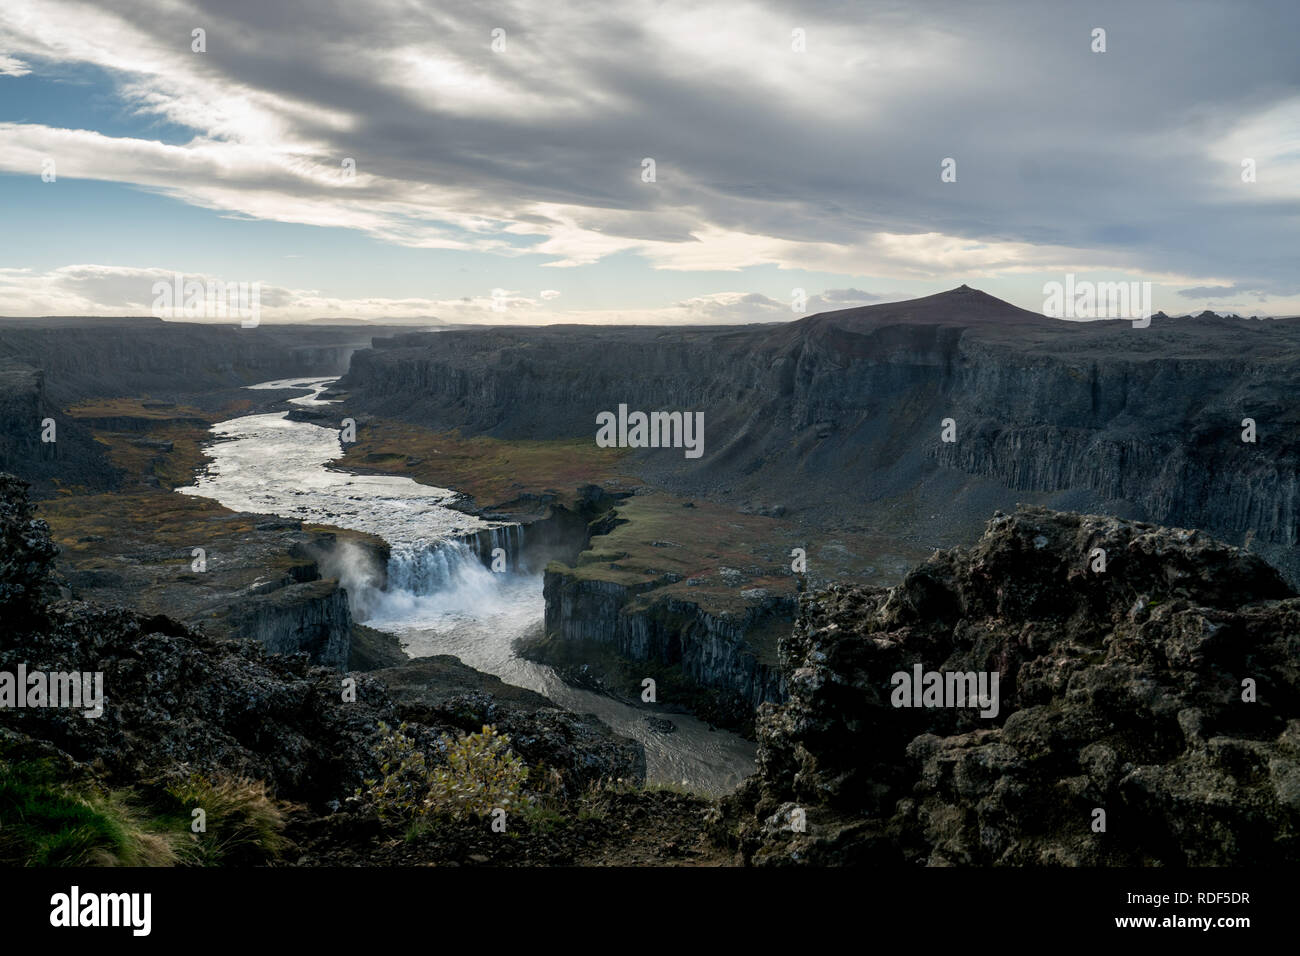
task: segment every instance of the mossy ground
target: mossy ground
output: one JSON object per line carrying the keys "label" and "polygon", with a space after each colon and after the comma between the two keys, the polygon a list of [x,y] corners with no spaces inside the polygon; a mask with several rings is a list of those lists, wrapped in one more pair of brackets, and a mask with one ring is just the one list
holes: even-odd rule
{"label": "mossy ground", "polygon": [[406,476],[425,484],[453,489],[472,498],[479,509],[508,510],[525,502],[528,496],[554,496],[557,503],[573,508],[577,499],[576,490],[585,484],[620,485],[636,482],[622,467],[627,453],[626,449],[600,449],[587,439],[545,441],[503,440],[486,437],[463,437],[457,432],[441,432],[402,422],[376,418],[357,430],[357,442],[348,446],[341,464],[359,471],[375,471]]}
{"label": "mossy ground", "polygon": [[[801,577],[792,570],[795,548],[806,552],[807,582],[814,586],[832,581],[847,580],[862,584],[894,584],[905,569],[921,557],[917,550],[884,538],[862,533],[812,534],[791,520],[754,514],[745,514],[699,499],[690,500],[665,492],[658,491],[623,500],[618,506],[619,522],[608,533],[594,537],[573,568],[554,562],[550,569],[583,580],[609,581],[642,589],[629,605],[629,611],[641,610],[667,597],[692,603],[715,615],[738,615],[763,603],[765,596],[794,597]],[[761,661],[776,665],[776,639],[789,628],[778,623],[755,626],[747,638]]]}
{"label": "mossy ground", "polygon": [[[200,446],[210,439],[208,425],[241,413],[236,402],[219,412],[210,412],[186,406],[163,405],[145,397],[104,399],[81,403],[66,410],[69,417],[91,421],[95,440],[105,446],[111,463],[126,472],[127,487],[138,486],[147,478],[154,478],[163,489],[170,489],[189,484],[206,459]],[[93,427],[94,420],[131,419],[141,423],[139,430],[119,431]],[[172,442],[172,451],[150,446],[146,443]]]}

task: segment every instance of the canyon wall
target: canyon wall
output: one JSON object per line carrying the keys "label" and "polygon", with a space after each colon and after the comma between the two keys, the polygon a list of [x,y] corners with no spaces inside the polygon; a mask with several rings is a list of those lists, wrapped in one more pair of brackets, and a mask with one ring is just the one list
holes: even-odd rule
{"label": "canyon wall", "polygon": [[[115,488],[120,480],[119,471],[111,466],[101,446],[95,442],[90,429],[82,423],[63,415],[47,394],[44,371],[0,357],[0,470],[18,475],[43,491],[52,491],[56,479],[65,487],[81,487],[95,492]],[[49,420],[54,422],[53,441],[43,441]]]}
{"label": "canyon wall", "polygon": [[[940,548],[971,538],[991,510],[1024,501],[1201,528],[1258,551],[1300,581],[1300,559],[1296,554],[1300,420],[1287,400],[1300,384],[1300,321],[1197,317],[1156,317],[1148,329],[1117,321],[1078,323],[1044,319],[966,287],[926,299],[820,315],[781,325],[702,329],[576,328],[465,330],[376,341],[376,349],[356,353],[343,383],[355,407],[428,425],[505,438],[594,437],[596,413],[617,408],[699,410],[705,412],[705,454],[693,461],[675,449],[650,449],[635,455],[629,469],[672,490],[750,507],[775,506],[816,528],[858,524]],[[1256,421],[1257,441],[1241,441],[1245,418]],[[941,441],[941,422],[953,418],[957,440]]]}
{"label": "canyon wall", "polygon": [[[65,414],[69,405],[100,398],[147,396],[216,410],[249,395],[237,392],[242,386],[279,378],[336,375],[346,369],[351,352],[368,345],[373,329],[346,327],[260,326],[249,330],[233,326],[167,322],[150,318],[114,319],[48,317],[37,319],[0,319],[0,467],[31,482],[37,495],[50,496],[59,488],[99,491],[117,488],[120,478],[89,429],[135,430],[149,423],[110,416],[80,422]],[[42,421],[55,420],[57,441],[42,443]]]}
{"label": "canyon wall", "polygon": [[231,636],[257,640],[273,653],[282,654],[305,652],[313,664],[347,670],[351,646],[352,619],[347,596],[335,580],[324,579],[309,582],[295,583],[246,601],[232,611],[228,620]]}
{"label": "canyon wall", "polygon": [[782,702],[786,697],[785,680],[773,662],[761,661],[746,636],[763,620],[793,618],[794,602],[778,600],[760,608],[752,608],[740,615],[715,615],[694,603],[670,597],[641,600],[640,595],[656,583],[641,587],[574,575],[555,564],[544,573],[545,634],[572,642],[587,642],[603,646],[632,661],[654,661],[671,667],[680,666],[683,676],[699,686],[737,693],[751,711],[764,702]]}
{"label": "canyon wall", "polygon": [[151,318],[105,319],[60,317],[35,319],[0,319],[0,357],[43,370],[51,401],[61,406],[90,397],[152,394],[157,397],[238,386],[278,378],[342,373],[353,350],[368,346],[372,329],[351,327],[262,325],[246,330],[235,325],[168,322]]}

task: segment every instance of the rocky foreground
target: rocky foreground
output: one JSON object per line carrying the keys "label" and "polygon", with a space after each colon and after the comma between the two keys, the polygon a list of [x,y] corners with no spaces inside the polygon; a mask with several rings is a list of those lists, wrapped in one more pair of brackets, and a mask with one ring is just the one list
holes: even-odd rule
{"label": "rocky foreground", "polygon": [[[795,631],[779,645],[791,697],[783,707],[765,705],[759,716],[759,773],[724,803],[715,830],[756,864],[997,865],[1250,865],[1300,862],[1300,601],[1275,570],[1257,557],[1196,532],[1028,507],[1013,515],[997,514],[975,547],[938,553],[890,590],[838,586],[804,596]],[[893,707],[891,676],[919,665],[925,671],[999,672],[1001,704],[996,718],[983,718],[975,709]],[[1100,572],[1095,550],[1105,550],[1105,570]]]}
{"label": "rocky foreground", "polygon": [[[368,780],[384,776],[378,751],[383,726],[401,727],[435,763],[449,740],[491,725],[505,735],[554,805],[563,806],[611,784],[598,798],[613,800],[644,782],[646,760],[639,745],[614,735],[599,720],[562,711],[541,695],[501,683],[448,657],[425,658],[370,674],[313,666],[305,654],[271,655],[258,641],[217,639],[171,618],[59,598],[51,573],[55,550],[45,524],[32,513],[22,481],[0,476],[0,673],[81,672],[102,674],[103,715],[87,718],[82,707],[0,707],[0,862],[14,863],[11,833],[31,811],[15,795],[35,761],[57,767],[56,783],[89,799],[110,793],[148,815],[148,793],[191,780],[223,779],[261,782],[277,806],[297,855],[255,862],[412,862],[412,856],[455,862],[481,842],[491,849],[495,834],[479,823],[449,826],[406,848],[401,827],[384,824],[349,800]],[[495,840],[501,853],[520,862],[572,862],[572,847],[540,841],[515,822],[515,840]],[[704,801],[665,793],[658,802],[686,801],[692,810],[681,817],[699,820]],[[607,849],[596,826],[578,845],[597,855]]]}
{"label": "rocky foreground", "polygon": [[[759,708],[759,772],[722,802],[643,786],[644,753],[593,719],[561,711],[541,696],[500,683],[447,657],[418,660],[366,674],[313,667],[303,655],[271,655],[255,642],[218,639],[168,618],[58,598],[49,573],[55,550],[18,481],[0,475],[0,670],[98,671],[104,674],[105,712],[93,720],[67,708],[0,709],[0,861],[24,862],[16,828],[30,825],[32,805],[16,803],[26,768],[55,766],[60,787],[148,807],[147,795],[170,782],[221,777],[259,782],[275,805],[276,836],[239,855],[208,855],[208,861],[314,865],[664,865],[1250,865],[1300,862],[1300,599],[1263,559],[1195,532],[1034,508],[996,515],[975,547],[937,553],[895,588],[834,587],[803,596],[798,623],[778,644],[790,700]],[[414,828],[349,799],[366,780],[381,775],[381,726],[401,724],[435,767],[446,760],[447,740],[493,723],[527,767],[537,806],[496,833],[483,820],[427,821]],[[964,705],[899,707],[894,675],[919,671],[998,674],[996,716]],[[187,831],[190,809],[184,801],[166,825]],[[167,793],[193,793],[192,781]]]}

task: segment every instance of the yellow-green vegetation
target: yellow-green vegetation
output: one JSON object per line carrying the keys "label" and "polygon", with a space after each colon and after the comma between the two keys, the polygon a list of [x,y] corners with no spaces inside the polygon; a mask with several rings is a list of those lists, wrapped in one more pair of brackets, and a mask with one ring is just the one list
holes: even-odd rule
{"label": "yellow-green vegetation", "polygon": [[[618,522],[606,533],[592,538],[590,549],[580,554],[573,567],[554,561],[547,570],[578,584],[587,581],[610,582],[630,589],[624,612],[650,614],[671,633],[691,622],[673,610],[672,599],[716,616],[739,616],[762,606],[769,597],[794,598],[801,577],[792,569],[795,549],[802,549],[809,582],[850,579],[858,583],[892,584],[899,570],[925,556],[887,536],[842,533],[814,536],[786,518],[737,512],[726,506],[660,491],[626,498],[617,504]],[[566,671],[596,677],[615,693],[634,697],[643,677],[653,677],[662,691],[706,719],[726,723],[729,715],[740,711],[729,692],[699,687],[677,667],[650,661],[629,662],[584,643],[575,645],[549,638],[529,644],[523,655]],[[778,640],[791,626],[785,617],[760,615],[746,631],[745,641],[760,663],[776,667]]]}
{"label": "yellow-green vegetation", "polygon": [[[67,559],[90,558],[103,551],[116,555],[133,546],[178,549],[177,563],[188,565],[189,546],[218,534],[245,535],[252,533],[255,517],[237,516],[210,499],[174,493],[155,492],[109,493],[61,498],[39,502],[40,514],[49,523],[52,536]],[[212,521],[217,518],[224,519],[218,526]]]}
{"label": "yellow-green vegetation", "polygon": [[395,730],[381,723],[382,738],[377,748],[383,779],[366,781],[366,790],[357,790],[357,798],[374,807],[381,818],[415,821],[428,817],[462,819],[471,816],[485,817],[498,807],[509,812],[532,802],[523,789],[529,773],[522,760],[509,749],[509,737],[498,733],[493,726],[484,726],[479,733],[463,735],[457,740],[443,734],[441,743],[446,753],[446,765],[430,765],[403,723]]}
{"label": "yellow-green vegetation", "polygon": [[592,548],[580,555],[575,569],[558,568],[577,578],[617,582],[628,586],[656,583],[655,595],[670,593],[712,610],[740,609],[745,605],[738,589],[725,578],[722,569],[758,569],[746,573],[745,588],[765,588],[777,593],[794,593],[795,579],[789,572],[791,547],[806,545],[791,522],[771,517],[738,513],[727,507],[704,501],[691,501],[662,491],[624,499],[617,506],[620,522],[606,534],[592,539]]}
{"label": "yellow-green vegetation", "polygon": [[[287,812],[294,809],[291,805],[274,800],[268,793],[265,782],[241,778],[217,777],[196,774],[166,783],[162,791],[176,804],[176,814],[189,831],[190,846],[186,850],[187,861],[207,866],[255,864],[279,857],[291,844],[283,834]],[[202,831],[195,832],[197,811],[202,811]]]}
{"label": "yellow-green vegetation", "polygon": [[[267,863],[289,847],[282,832],[290,805],[279,803],[268,796],[264,783],[232,778],[185,777],[159,786],[136,789],[106,789],[87,778],[75,776],[49,758],[17,759],[0,754],[0,866],[204,866]],[[204,832],[194,833],[194,808],[205,811]]]}
{"label": "yellow-green vegetation", "polygon": [[[94,430],[96,440],[107,447],[111,463],[127,472],[129,485],[146,476],[153,476],[163,488],[169,490],[192,483],[197,470],[201,468],[205,459],[200,445],[210,438],[205,428],[176,424],[164,424],[150,429],[144,436]],[[171,442],[171,452],[139,444],[141,440],[153,442]]]}
{"label": "yellow-green vegetation", "polygon": [[[68,407],[67,414],[72,417],[84,419],[129,418],[152,419],[162,422],[183,418],[191,418],[215,421],[229,417],[225,412],[217,413],[208,412],[188,406],[179,406],[169,403],[156,401],[145,397],[126,397],[102,398],[84,401]],[[233,403],[251,408],[251,403],[246,401]]]}
{"label": "yellow-green vegetation", "polygon": [[[106,446],[113,464],[127,472],[120,492],[68,494],[40,502],[40,515],[48,522],[65,570],[90,573],[80,579],[77,590],[94,599],[126,603],[147,614],[164,613],[191,621],[219,623],[228,606],[218,599],[221,593],[244,589],[260,581],[290,578],[301,581],[311,558],[271,542],[262,547],[256,527],[265,517],[236,513],[209,499],[175,492],[173,488],[190,484],[206,458],[201,448],[210,438],[206,422],[238,415],[252,405],[245,399],[227,404],[219,413],[159,404],[145,399],[115,399],[77,405],[69,413],[92,426],[96,439]],[[303,530],[357,541],[378,554],[385,547],[377,538],[357,532],[308,524]],[[209,560],[205,573],[192,569],[194,547],[204,547]],[[105,431],[99,424],[122,425],[128,419],[129,431]]]}
{"label": "yellow-green vegetation", "polygon": [[457,432],[441,432],[406,423],[379,418],[358,431],[358,441],[348,446],[341,465],[360,471],[374,471],[403,475],[425,484],[453,489],[474,499],[480,508],[506,507],[526,495],[555,494],[559,503],[572,507],[576,499],[576,490],[583,485],[633,481],[619,466],[628,449],[600,449],[589,439],[537,440],[503,440],[486,437],[463,437]]}
{"label": "yellow-green vegetation", "polygon": [[[208,498],[155,490],[132,493],[110,493],[49,499],[39,502],[40,516],[49,523],[53,540],[60,546],[62,558],[80,568],[113,567],[115,557],[136,550],[153,552],[171,548],[176,549],[175,563],[178,571],[187,571],[191,562],[190,551],[196,541],[206,543],[210,552],[222,551],[222,541],[245,541],[254,535],[256,523],[266,520],[264,516],[236,513]],[[329,526],[304,524],[303,531],[325,533],[381,549],[382,541],[374,536]],[[286,553],[269,556],[265,573],[284,571],[304,561]]]}
{"label": "yellow-green vegetation", "polygon": [[790,520],[762,515],[739,513],[727,506],[659,491],[627,498],[616,505],[620,521],[608,533],[592,538],[590,549],[580,555],[575,568],[556,563],[552,568],[578,579],[605,580],[629,586],[654,584],[643,600],[669,595],[685,599],[713,612],[742,610],[748,603],[740,591],[761,588],[775,594],[794,594],[797,580],[791,569],[793,549],[803,548],[811,578],[822,579],[850,578],[858,583],[895,583],[897,568],[909,566],[929,554],[888,537],[858,533],[813,536]]}

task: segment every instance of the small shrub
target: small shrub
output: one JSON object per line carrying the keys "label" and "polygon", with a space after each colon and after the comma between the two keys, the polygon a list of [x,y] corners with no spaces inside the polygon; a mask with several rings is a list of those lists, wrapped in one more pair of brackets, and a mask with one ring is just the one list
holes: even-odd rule
{"label": "small shrub", "polygon": [[494,727],[484,726],[481,733],[462,735],[458,740],[444,734],[440,740],[446,753],[446,765],[430,766],[402,723],[395,731],[381,723],[382,738],[378,748],[383,779],[366,781],[367,789],[357,793],[358,798],[374,807],[384,819],[415,820],[428,816],[462,819],[468,816],[486,816],[495,808],[509,810],[526,806],[532,802],[523,789],[528,773],[525,763],[509,749],[509,737],[497,733]]}
{"label": "small shrub", "polygon": [[435,768],[427,801],[431,812],[457,817],[470,814],[482,816],[499,807],[508,811],[526,801],[522,789],[528,774],[524,762],[510,750],[508,736],[498,735],[493,727],[485,725],[480,733],[465,735],[453,743],[444,738],[447,749],[447,766]]}
{"label": "small shrub", "polygon": [[407,725],[405,721],[394,730],[381,721],[379,728],[382,736],[376,750],[383,779],[365,781],[367,789],[357,791],[356,796],[359,800],[374,807],[381,819],[411,820],[424,815],[423,803],[430,786],[430,772],[423,753],[416,748],[416,742],[406,734]]}

